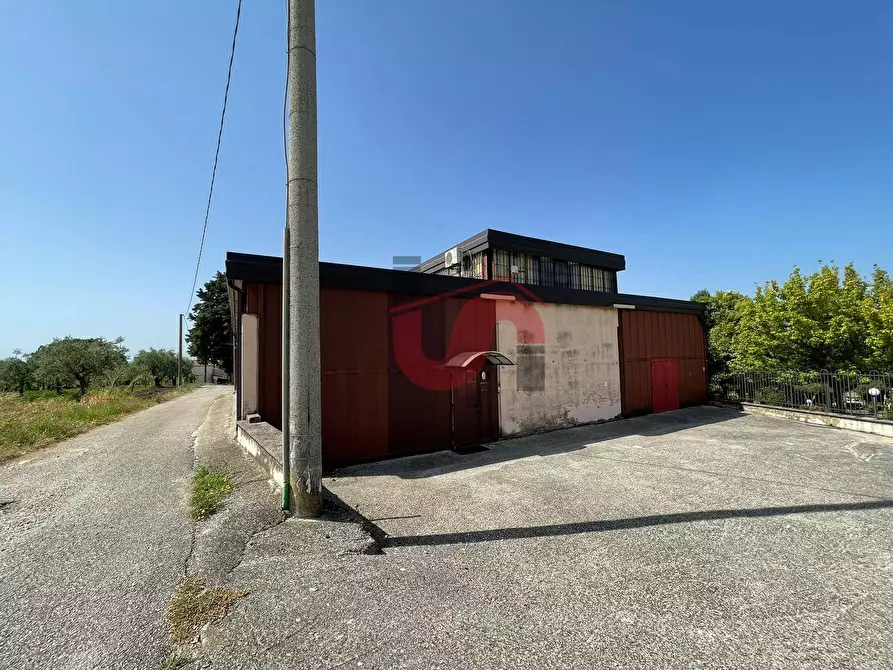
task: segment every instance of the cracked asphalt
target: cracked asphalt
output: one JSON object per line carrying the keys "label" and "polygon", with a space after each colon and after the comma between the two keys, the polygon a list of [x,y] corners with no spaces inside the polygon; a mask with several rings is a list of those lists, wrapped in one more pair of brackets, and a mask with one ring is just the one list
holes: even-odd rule
{"label": "cracked asphalt", "polygon": [[205,387],[183,397],[146,410],[109,425],[0,466],[0,546],[0,669],[52,668],[61,670],[155,668],[166,655],[168,644],[166,609],[173,587],[184,575],[190,555],[194,523],[187,517],[186,494],[194,466],[193,435],[206,418],[214,399],[231,392],[228,387]]}

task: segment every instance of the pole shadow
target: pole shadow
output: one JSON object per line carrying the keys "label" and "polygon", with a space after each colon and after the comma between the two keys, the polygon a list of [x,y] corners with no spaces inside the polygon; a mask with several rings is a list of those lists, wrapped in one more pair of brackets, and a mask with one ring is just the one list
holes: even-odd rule
{"label": "pole shadow", "polygon": [[848,503],[812,504],[773,507],[711,510],[634,517],[622,519],[600,520],[539,526],[517,527],[475,531],[391,537],[378,527],[377,540],[382,548],[464,544],[560,536],[589,533],[606,532],[683,523],[741,518],[764,518],[788,515],[888,509],[893,508],[893,500],[878,500]]}

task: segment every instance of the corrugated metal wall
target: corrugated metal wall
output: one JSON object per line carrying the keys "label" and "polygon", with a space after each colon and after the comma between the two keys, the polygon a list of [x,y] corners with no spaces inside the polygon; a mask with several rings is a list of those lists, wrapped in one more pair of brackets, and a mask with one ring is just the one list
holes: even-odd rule
{"label": "corrugated metal wall", "polygon": [[678,360],[678,380],[679,402],[681,407],[704,403],[707,399],[705,341],[701,321],[696,315],[638,310],[620,310],[620,336],[622,363],[622,394],[623,414],[628,415],[646,414],[652,412],[651,360],[658,358],[673,358]]}
{"label": "corrugated metal wall", "polygon": [[[360,462],[447,449],[453,446],[449,371],[421,365],[412,371],[401,369],[394,354],[392,308],[411,303],[421,316],[419,336],[424,356],[437,364],[461,352],[492,349],[495,345],[495,309],[492,301],[475,300],[459,325],[456,320],[467,300],[454,298],[419,302],[419,296],[391,294],[380,292],[322,288],[320,303],[322,390],[322,421],[324,468],[332,469]],[[265,421],[281,429],[281,286],[268,284],[248,284],[244,311],[259,316],[259,372],[258,412]],[[407,376],[410,371],[417,375],[415,381]]]}

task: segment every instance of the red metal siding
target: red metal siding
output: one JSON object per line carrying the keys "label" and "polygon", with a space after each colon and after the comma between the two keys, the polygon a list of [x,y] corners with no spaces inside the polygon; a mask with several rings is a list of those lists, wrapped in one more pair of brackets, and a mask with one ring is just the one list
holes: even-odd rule
{"label": "red metal siding", "polygon": [[331,469],[358,462],[385,458],[388,454],[389,431],[388,426],[388,294],[380,292],[330,289],[323,288],[320,295],[320,318],[322,385],[322,431],[324,468]]}
{"label": "red metal siding", "polygon": [[678,396],[680,407],[706,402],[707,394],[706,383],[704,338],[701,324],[697,315],[639,310],[620,310],[620,332],[623,370],[622,387],[623,412],[627,415],[645,414],[653,411],[651,380],[651,361],[656,358],[676,359],[678,363]]}

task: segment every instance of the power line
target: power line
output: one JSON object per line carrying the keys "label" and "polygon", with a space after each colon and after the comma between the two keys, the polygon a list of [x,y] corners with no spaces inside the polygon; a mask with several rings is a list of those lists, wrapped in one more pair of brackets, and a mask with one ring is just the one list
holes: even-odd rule
{"label": "power line", "polygon": [[222,111],[220,119],[218,134],[208,197],[199,251],[197,259],[192,288],[187,309],[185,315],[189,314],[195,293],[209,217],[220,151],[230,85],[238,32],[240,21],[242,0],[238,0],[236,16],[226,81]]}

